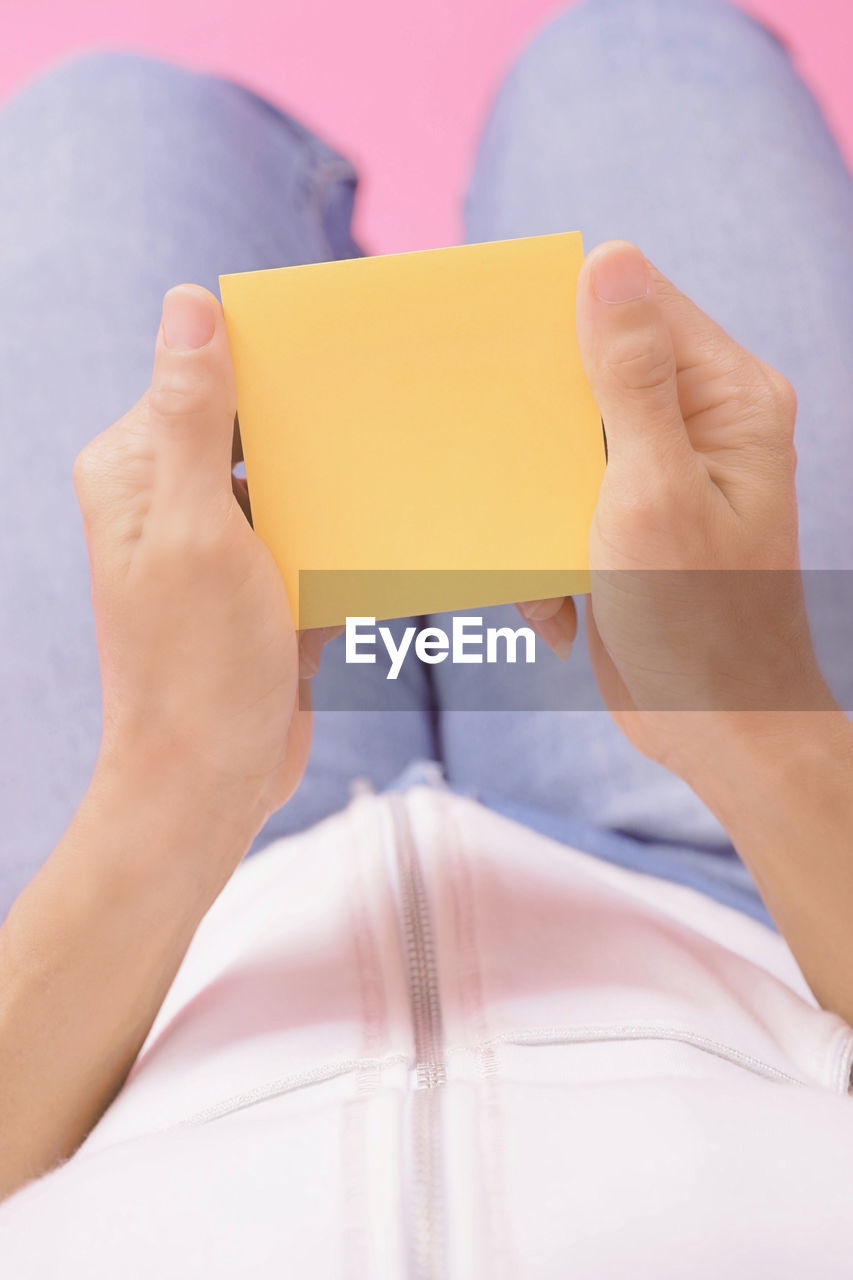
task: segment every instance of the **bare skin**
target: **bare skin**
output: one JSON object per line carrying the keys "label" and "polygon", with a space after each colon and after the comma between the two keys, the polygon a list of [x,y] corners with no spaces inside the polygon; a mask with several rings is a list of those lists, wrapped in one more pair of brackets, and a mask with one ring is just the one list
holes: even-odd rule
{"label": "bare skin", "polygon": [[[608,464],[591,532],[592,592],[587,601],[587,633],[598,686],[617,724],[640,751],[683,778],[718,817],[744,861],[819,1002],[853,1024],[853,725],[835,703],[820,674],[812,647],[798,570],[794,432],[796,397],[787,380],[741,347],[627,244],[617,242],[590,253],[579,284],[576,321],[583,360],[607,428]],[[562,657],[567,655],[578,628],[573,600],[550,600],[519,606]]]}
{"label": "bare skin", "polygon": [[[235,395],[221,311],[214,297],[190,285],[167,294],[150,389],[136,407],[83,450],[74,472],[89,549],[104,699],[104,738],[92,782],[69,829],[0,929],[0,1196],[7,1194],[72,1154],[122,1085],[203,914],[217,896],[265,820],[298,786],[310,743],[310,712],[298,709],[300,683],[315,670],[324,635],[310,638],[300,653],[281,579],[231,486],[231,458]],[[651,267],[634,247],[615,242],[590,254],[578,285],[578,329],[584,363],[607,425],[609,463],[591,535],[590,645],[600,689],[618,725],[641,751],[679,774],[716,812],[748,866],[820,1003],[853,1022],[853,727],[830,698],[814,659],[798,584],[793,392],[783,378],[738,346]],[[714,610],[724,621],[709,644],[706,608],[721,602],[706,594],[689,611],[653,570],[783,570],[784,591],[748,594],[743,608]],[[550,645],[565,657],[577,630],[574,601],[557,599],[520,606]],[[683,707],[671,706],[673,683],[685,694]]]}

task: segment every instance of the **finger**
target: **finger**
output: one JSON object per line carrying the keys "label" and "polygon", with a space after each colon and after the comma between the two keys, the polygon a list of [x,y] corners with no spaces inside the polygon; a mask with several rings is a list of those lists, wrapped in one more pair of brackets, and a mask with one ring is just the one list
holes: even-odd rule
{"label": "finger", "polygon": [[182,285],[170,290],[164,298],[162,319],[156,345],[151,385],[140,403],[151,434],[157,468],[157,482],[161,487],[179,491],[184,504],[198,498],[209,501],[213,495],[231,502],[231,458],[236,407],[236,392],[223,315],[218,302],[209,292],[195,285]]}
{"label": "finger", "polygon": [[322,651],[325,645],[344,632],[344,626],[337,626],[312,629],[299,633],[299,673],[301,679],[308,680],[316,674],[319,669]]}
{"label": "finger", "polygon": [[648,468],[688,463],[691,449],[679,403],[676,360],[669,324],[655,296],[651,274],[643,254],[633,245],[618,241],[600,246],[587,257],[580,273],[577,296],[577,331],[582,361],[603,417],[608,443],[608,465]]}
{"label": "finger", "polygon": [[569,597],[562,597],[535,601],[522,602],[516,605],[523,618],[548,647],[562,660],[567,660],[577,633],[577,613],[573,599]]}
{"label": "finger", "polygon": [[763,424],[761,439],[766,433],[767,424],[779,419],[792,424],[796,413],[796,396],[788,380],[741,345],[649,262],[655,296],[668,323],[677,365],[679,397],[682,412],[694,448],[706,453],[726,443],[724,430],[742,446],[745,426],[751,418]]}
{"label": "finger", "polygon": [[243,477],[232,476],[232,491],[240,506],[250,526],[253,527],[253,521],[249,494],[247,482]]}
{"label": "finger", "polygon": [[758,366],[761,362],[744,348],[690,298],[686,295],[652,263],[647,261],[653,292],[669,327],[678,371],[683,372],[698,368],[708,371],[728,372],[737,367],[746,359],[753,360]]}

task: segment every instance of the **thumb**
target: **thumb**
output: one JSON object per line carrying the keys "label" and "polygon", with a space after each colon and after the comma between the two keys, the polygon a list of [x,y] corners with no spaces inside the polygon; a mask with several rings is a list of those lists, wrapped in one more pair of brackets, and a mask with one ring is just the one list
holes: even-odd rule
{"label": "thumb", "polygon": [[217,299],[205,289],[192,285],[179,285],[165,294],[150,387],[141,402],[156,461],[158,486],[169,492],[179,489],[184,502],[194,494],[208,499],[216,491],[230,501],[236,391],[223,314]]}
{"label": "thumb", "polygon": [[627,242],[615,241],[598,247],[586,258],[579,277],[577,299],[577,332],[581,358],[604,421],[610,463],[646,468],[685,461],[691,450],[678,398],[677,367],[672,336],[655,294],[648,265],[641,251]]}

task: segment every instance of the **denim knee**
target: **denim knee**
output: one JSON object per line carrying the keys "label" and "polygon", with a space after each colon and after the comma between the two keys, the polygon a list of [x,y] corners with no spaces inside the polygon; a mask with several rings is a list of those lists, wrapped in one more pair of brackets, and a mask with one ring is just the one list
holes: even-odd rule
{"label": "denim knee", "polygon": [[689,51],[692,67],[702,62],[719,70],[733,58],[768,57],[777,63],[785,60],[787,46],[772,29],[728,0],[580,0],[548,22],[532,39],[516,61],[510,77],[541,83],[542,78],[576,66],[587,76],[591,62],[617,70],[627,59],[643,57],[648,75],[654,76],[657,62],[668,66]]}
{"label": "denim knee", "polygon": [[561,101],[577,104],[580,93],[587,93],[591,114],[577,114],[577,128],[595,127],[594,102],[609,94],[628,103],[637,98],[640,105],[665,102],[661,87],[666,84],[671,108],[678,109],[674,95],[702,96],[726,104],[726,85],[746,79],[760,84],[782,77],[786,92],[797,78],[784,44],[766,26],[727,0],[581,0],[547,23],[521,52],[498,95],[496,107],[504,121],[542,113],[545,102],[558,111]]}
{"label": "denim knee", "polygon": [[[708,137],[718,152],[725,137],[746,158],[769,117],[797,134],[806,118],[818,125],[816,108],[782,45],[766,28],[726,0],[582,0],[545,25],[521,53],[497,95],[481,142],[466,205],[466,226],[472,239],[518,234],[522,224],[530,234],[564,229],[567,212],[581,198],[584,181],[608,181],[607,158],[622,179],[641,184],[644,158],[678,171],[696,163]],[[651,200],[648,191],[631,191],[625,197]],[[821,134],[819,127],[809,129],[809,140]]]}
{"label": "denim knee", "polygon": [[[350,255],[357,252],[348,231],[356,180],[352,166],[296,120],[248,90],[223,79],[143,55],[120,51],[97,51],[76,56],[51,68],[23,89],[0,111],[0,155],[17,152],[18,168],[39,163],[50,165],[55,182],[67,190],[69,201],[78,214],[89,206],[99,219],[114,209],[128,208],[139,226],[162,219],[167,228],[191,217],[206,216],[210,221],[229,216],[223,206],[233,197],[256,205],[269,233],[276,224],[282,229],[279,259],[264,266]],[[260,265],[250,243],[243,258],[231,256],[222,269],[239,269]]]}
{"label": "denim knee", "polygon": [[[130,144],[134,131],[142,126],[147,134],[153,121],[161,118],[164,112],[193,116],[198,128],[222,89],[222,82],[146,55],[116,50],[102,50],[77,54],[50,67],[25,86],[4,108],[2,116],[15,115],[19,124],[22,117],[51,120],[54,133],[68,139],[95,124],[120,132]],[[169,137],[163,137],[164,146],[168,146]]]}

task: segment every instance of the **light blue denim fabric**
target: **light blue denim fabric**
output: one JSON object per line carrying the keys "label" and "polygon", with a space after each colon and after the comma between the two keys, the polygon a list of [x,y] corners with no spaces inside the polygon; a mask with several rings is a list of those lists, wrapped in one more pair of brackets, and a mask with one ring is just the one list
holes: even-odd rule
{"label": "light blue denim fabric", "polygon": [[[217,274],[356,255],[348,227],[356,178],[350,165],[288,117],[245,90],[219,80],[127,54],[100,54],[74,60],[37,81],[0,110],[0,405],[4,473],[0,576],[0,918],[62,834],[85,789],[97,754],[101,709],[87,558],[71,477],[73,457],[88,440],[131,406],[148,383],[163,291],[176,282],[190,279],[217,291]],[[394,691],[395,705],[410,708],[388,716],[379,711],[319,715],[309,774],[293,803],[276,816],[257,842],[308,824],[347,803],[350,778],[363,774],[382,787],[413,757],[435,753],[427,693],[414,675]],[[379,708],[388,688],[381,668],[366,669],[365,704]]]}
{"label": "light blue denim fabric", "polygon": [[[853,359],[853,183],[815,102],[777,39],[743,12],[717,0],[589,0],[570,9],[532,40],[502,86],[486,127],[467,201],[467,238],[486,240],[580,228],[588,247],[615,236],[636,241],[653,261],[736,338],[791,379],[800,397],[797,438],[802,562],[808,568],[853,569]],[[683,783],[636,752],[602,710],[485,713],[453,710],[465,704],[466,667],[435,666],[441,752],[449,782],[601,856],[691,884],[764,918],[766,913],[721,827]],[[568,664],[537,658],[535,678],[547,683],[559,706],[591,707],[597,698],[582,636]],[[501,668],[476,668],[480,699],[490,678],[496,683],[489,703],[500,706]],[[513,610],[483,611],[491,626],[518,619]]]}
{"label": "light blue denim fabric", "polygon": [[[189,278],[214,287],[217,273],[355,254],[348,223],[355,176],[347,164],[283,114],[233,85],[138,58],[103,54],[61,67],[6,105],[0,115],[0,410],[6,453],[0,616],[2,775],[0,779],[0,914],[51,849],[82,795],[98,747],[100,702],[84,547],[70,480],[71,461],[83,443],[125,409],[146,385],[161,294],[170,283]],[[800,393],[800,490],[804,563],[848,567],[853,539],[849,478],[853,471],[853,371],[846,350],[853,334],[853,188],[817,108],[776,40],[722,0],[589,0],[555,21],[524,51],[500,93],[482,142],[466,210],[469,239],[490,239],[581,227],[588,245],[617,234],[634,240],[743,343],[787,373]],[[270,820],[256,846],[340,807],[355,776],[387,787],[408,761],[440,756],[449,784],[543,831],[613,861],[689,884],[764,919],[755,889],[719,827],[683,785],[633,752],[602,711],[464,713],[457,669],[413,669],[392,686],[380,666],[366,669],[365,711],[320,713],[306,780],[294,800]],[[588,706],[589,676],[580,645],[570,664],[537,663],[542,677]]]}

